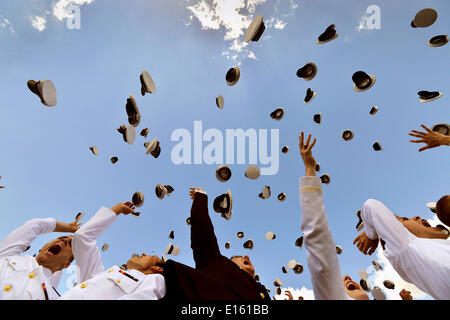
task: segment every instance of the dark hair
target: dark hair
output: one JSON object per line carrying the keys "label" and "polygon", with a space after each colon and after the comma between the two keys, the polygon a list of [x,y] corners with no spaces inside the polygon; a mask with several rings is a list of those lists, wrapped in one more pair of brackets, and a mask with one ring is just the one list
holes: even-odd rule
{"label": "dark hair", "polygon": [[442,197],[441,197],[436,204],[436,213],[440,221],[444,223],[445,225],[450,226],[450,195],[446,195]]}

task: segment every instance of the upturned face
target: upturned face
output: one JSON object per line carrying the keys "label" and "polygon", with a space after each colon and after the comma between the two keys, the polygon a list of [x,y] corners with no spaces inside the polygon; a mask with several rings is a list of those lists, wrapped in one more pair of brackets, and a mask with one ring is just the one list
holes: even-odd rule
{"label": "upturned face", "polygon": [[71,246],[72,236],[62,236],[45,244],[39,251],[38,255],[36,257],[36,261],[41,265],[49,269],[53,272],[60,270],[69,266],[74,259]]}
{"label": "upturned face", "polygon": [[357,283],[352,280],[350,276],[346,275],[343,279],[344,287],[347,293],[352,299],[357,300],[369,300],[369,298],[367,294],[363,289],[360,284]]}
{"label": "upturned face", "polygon": [[440,228],[436,227],[432,227],[427,221],[418,216],[411,218],[401,217],[397,219],[403,224],[405,228],[416,236],[420,238],[430,238],[447,239],[448,235],[445,233]]}
{"label": "upturned face", "polygon": [[134,269],[139,271],[145,274],[154,273],[158,273],[162,272],[162,268],[158,266],[161,265],[165,262],[156,255],[151,256],[143,253],[140,256],[135,254],[128,260],[126,264],[128,269]]}
{"label": "upturned face", "polygon": [[253,278],[254,278],[255,274],[255,270],[253,265],[250,260],[250,259],[247,255],[245,256],[238,256],[232,257],[231,261],[237,265],[238,267],[246,272]]}

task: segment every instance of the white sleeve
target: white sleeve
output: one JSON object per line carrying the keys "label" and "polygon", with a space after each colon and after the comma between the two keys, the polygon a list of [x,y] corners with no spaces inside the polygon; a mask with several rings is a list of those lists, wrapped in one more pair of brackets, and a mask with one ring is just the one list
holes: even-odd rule
{"label": "white sleeve", "polygon": [[416,238],[413,234],[409,232],[393,214],[382,202],[372,199],[368,199],[364,204],[362,211],[361,217],[364,222],[364,226],[366,234],[370,239],[375,239],[379,238],[385,241],[386,254],[387,253],[391,255],[396,255],[403,251],[407,247],[409,243]]}
{"label": "white sleeve", "polygon": [[20,227],[9,234],[0,244],[0,257],[4,257],[18,255],[22,254],[25,249],[34,241],[36,237],[42,234],[53,232],[56,226],[56,220],[53,218],[48,218],[44,219],[33,219],[28,221]]}
{"label": "white sleeve", "polygon": [[307,176],[300,179],[300,203],[302,210],[301,229],[304,236],[304,245],[307,251],[308,266],[310,271],[314,294],[316,300],[344,300],[348,299],[343,283],[338,258],[336,252],[336,246],[329,227],[324,205],[322,192],[321,179],[317,177],[311,177]]}
{"label": "white sleeve", "polygon": [[165,280],[163,276],[159,274],[151,274],[146,276],[143,284],[134,292],[130,294],[121,297],[119,300],[157,300],[162,299],[165,295],[166,291]]}
{"label": "white sleeve", "polygon": [[86,282],[90,277],[95,274],[104,271],[104,266],[102,261],[100,252],[97,246],[97,239],[117,218],[116,213],[110,209],[103,206],[92,218],[75,233],[72,242],[72,249],[77,267],[77,279],[78,283]]}

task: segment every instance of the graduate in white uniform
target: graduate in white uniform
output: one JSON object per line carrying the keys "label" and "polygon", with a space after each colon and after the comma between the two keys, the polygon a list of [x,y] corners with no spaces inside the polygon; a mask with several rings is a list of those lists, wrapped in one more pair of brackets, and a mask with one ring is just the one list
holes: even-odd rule
{"label": "graduate in white uniform", "polygon": [[77,220],[71,223],[65,223],[57,221],[53,218],[47,218],[45,219],[33,219],[28,221],[23,225],[8,235],[0,244],[0,300],[50,300],[57,299],[59,295],[55,288],[57,287],[61,274],[61,270],[68,267],[74,259],[72,252],[71,244],[72,236],[63,236],[49,242],[40,250],[36,257],[29,255],[20,255],[27,250],[35,238],[42,234],[53,232],[59,232],[72,233],[76,231],[80,225]]}
{"label": "graduate in white uniform", "polygon": [[304,134],[302,131],[299,141],[300,154],[303,160],[305,167],[305,176],[300,179],[300,188],[299,192],[301,209],[302,209],[301,228],[304,238],[304,245],[307,251],[307,259],[313,287],[314,296],[316,300],[369,300],[368,296],[359,283],[354,282],[348,275],[342,278],[338,259],[336,251],[336,245],[333,239],[328,222],[323,201],[323,196],[321,179],[316,176],[316,162],[312,154],[312,149],[316,142],[315,138],[310,145],[311,134],[305,144],[304,139]]}
{"label": "graduate in white uniform", "polygon": [[384,254],[398,274],[406,281],[413,284],[436,299],[450,300],[450,241],[446,240],[448,236],[448,230],[437,227],[431,227],[427,221],[418,216],[412,218],[400,217],[393,214],[384,204],[377,200],[369,199],[364,204],[361,215],[365,230],[354,241],[359,250],[365,254],[371,255],[377,247],[379,239],[385,244]]}
{"label": "graduate in white uniform", "polygon": [[156,256],[142,255],[134,255],[128,260],[125,271],[116,265],[105,271],[97,243],[97,239],[117,218],[121,213],[127,215],[133,212],[134,208],[131,202],[118,204],[110,209],[103,207],[89,221],[76,232],[72,240],[73,252],[76,262],[85,265],[84,269],[77,270],[77,285],[66,292],[60,299],[65,300],[157,300],[164,297],[166,290],[164,277],[161,275],[164,262]]}

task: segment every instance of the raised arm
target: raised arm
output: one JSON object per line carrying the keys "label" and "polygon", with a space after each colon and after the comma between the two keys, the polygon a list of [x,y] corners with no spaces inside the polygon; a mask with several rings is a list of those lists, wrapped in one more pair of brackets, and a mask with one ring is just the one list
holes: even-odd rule
{"label": "raised arm", "polygon": [[191,188],[190,194],[193,199],[193,203],[191,209],[191,246],[194,258],[196,264],[196,268],[202,268],[214,259],[219,258],[221,254],[218,246],[217,239],[214,232],[214,228],[208,212],[208,198],[205,192],[199,188]]}
{"label": "raised arm", "polygon": [[132,203],[128,202],[126,203],[120,203],[110,209],[105,207],[103,207],[83,226],[76,232],[72,241],[72,250],[77,266],[77,279],[78,283],[84,282],[97,273],[104,271],[104,266],[102,261],[100,252],[97,246],[97,240],[112,223],[116,221],[117,217],[120,213],[128,214],[134,211]]}
{"label": "raised arm", "polygon": [[0,257],[19,255],[35,240],[35,238],[42,234],[53,232],[75,232],[78,228],[79,225],[77,221],[70,223],[65,223],[57,221],[53,218],[47,218],[45,219],[34,219],[30,220],[9,234],[0,244]]}
{"label": "raised arm", "polygon": [[307,256],[308,266],[310,271],[314,294],[316,300],[344,300],[348,298],[344,288],[338,258],[336,252],[336,246],[329,227],[324,205],[322,187],[320,178],[316,177],[315,168],[316,163],[312,153],[312,148],[317,140],[314,140],[310,146],[310,135],[305,145],[303,131],[299,142],[300,151],[305,167],[305,177],[300,178],[300,188],[299,192],[301,209],[302,209],[301,228],[304,238],[304,244],[307,251]]}
{"label": "raised arm", "polygon": [[364,221],[365,231],[356,238],[354,242],[357,242],[366,241],[365,237],[371,240],[375,240],[382,239],[386,244],[385,246],[387,255],[395,255],[399,254],[407,247],[409,243],[416,238],[413,234],[409,232],[386,206],[378,200],[370,199],[364,203],[361,215],[362,220]]}

